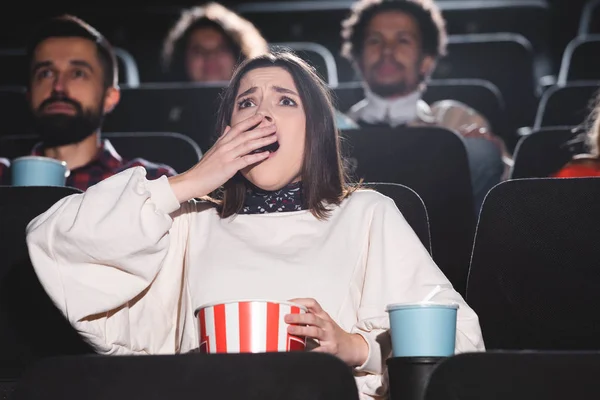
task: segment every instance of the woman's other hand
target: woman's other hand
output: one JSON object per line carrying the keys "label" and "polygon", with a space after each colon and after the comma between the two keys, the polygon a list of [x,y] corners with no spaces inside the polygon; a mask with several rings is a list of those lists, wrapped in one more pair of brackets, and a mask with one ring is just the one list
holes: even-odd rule
{"label": "woman's other hand", "polygon": [[285,316],[285,322],[289,324],[288,333],[293,335],[315,339],[319,342],[319,346],[311,351],[327,353],[335,355],[345,362],[349,366],[354,367],[362,365],[367,359],[369,351],[368,344],[361,335],[348,333],[344,330],[324,311],[319,303],[315,299],[307,298],[297,298],[289,301],[304,306],[308,309],[308,312],[303,314],[290,314]]}

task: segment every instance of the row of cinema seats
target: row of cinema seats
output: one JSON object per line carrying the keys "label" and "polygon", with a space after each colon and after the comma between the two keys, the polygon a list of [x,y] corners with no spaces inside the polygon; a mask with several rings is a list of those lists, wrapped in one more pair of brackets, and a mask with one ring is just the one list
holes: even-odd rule
{"label": "row of cinema seats", "polygon": [[[188,137],[179,133],[169,132],[106,132],[101,134],[103,139],[108,139],[124,159],[131,160],[135,158],[142,158],[154,162],[169,165],[178,173],[184,172],[198,162],[203,154],[197,144]],[[30,135],[20,135],[0,136],[0,157],[12,159],[29,154],[34,146],[39,140],[38,136],[29,134]]]}
{"label": "row of cinema seats", "polygon": [[[351,400],[358,399],[357,389],[350,372],[339,360],[327,355],[311,353],[281,354],[273,353],[199,357],[194,355],[129,357],[60,357],[44,360],[29,370],[16,388],[12,400],[40,400],[48,398],[102,400],[109,398],[115,400],[128,400],[132,398],[161,399],[166,397],[178,400],[197,399],[201,391],[201,397],[254,400],[289,398],[291,392],[296,400],[307,400],[330,398]],[[423,400],[444,400],[450,397],[459,400],[523,400],[543,398],[549,400],[561,400],[567,398],[595,398],[600,390],[596,377],[600,370],[600,353],[591,351],[583,352],[557,353],[545,351],[529,352],[512,351],[464,354],[448,358],[436,366],[426,384]],[[396,394],[392,387],[391,400],[407,399]],[[389,370],[393,381],[395,371]]]}
{"label": "row of cinema seats", "polygon": [[[537,95],[538,89],[531,75],[533,58],[527,42],[521,37],[510,34],[489,34],[485,35],[451,36],[449,55],[441,60],[433,76],[434,81],[430,85],[451,81],[485,81],[506,103],[502,110],[502,121],[512,121],[508,128],[512,128],[531,125],[531,115],[537,105]],[[565,50],[557,83],[559,88],[570,82],[596,80],[600,79],[600,65],[595,64],[598,59],[595,55],[600,49],[600,36],[585,36],[574,39]],[[360,82],[356,81],[338,83],[338,74],[333,55],[319,45],[312,43],[291,43],[286,44],[321,70],[322,74],[334,89],[344,90],[350,87],[360,87]],[[26,86],[28,77],[24,50],[0,50],[0,61],[9,73],[3,75],[0,82],[3,86],[13,87]],[[117,58],[119,62],[121,84],[134,89],[140,85],[138,66],[134,58],[125,50],[117,48]],[[342,99],[341,109],[344,111],[363,97],[361,95]],[[498,110],[493,110],[495,118]],[[436,100],[442,97],[434,96]],[[487,110],[483,109],[485,115]]]}
{"label": "row of cinema seats", "polygon": [[[241,2],[230,4],[232,8],[256,25],[269,42],[311,42],[321,44],[334,54],[341,67],[342,80],[349,79],[354,75],[348,65],[344,63],[339,55],[342,39],[340,35],[341,23],[348,16],[354,1],[350,0],[325,1]],[[497,33],[513,33],[521,35],[531,43],[536,55],[545,55],[549,52],[552,9],[544,0],[467,0],[463,1],[443,1],[439,2],[450,35]],[[142,81],[151,82],[159,79],[158,57],[163,39],[172,25],[177,21],[181,7],[171,6],[157,6],[135,7],[124,5],[98,6],[75,7],[65,10],[83,18],[105,34],[114,45],[131,51],[136,60],[140,61]],[[14,27],[16,35],[12,36],[13,48],[22,47],[32,27],[40,21],[33,17]]]}
{"label": "row of cinema seats", "polygon": [[[449,37],[448,56],[443,59],[435,72],[434,79],[445,79],[480,78],[489,80],[500,87],[509,89],[503,82],[511,76],[513,80],[522,76],[528,81],[527,86],[535,86],[534,76],[540,76],[531,73],[535,60],[535,54],[531,45],[524,37],[513,33],[492,33],[486,34],[453,35]],[[571,81],[600,79],[597,54],[600,47],[600,34],[586,34],[578,36],[571,41],[563,52],[557,80],[561,84]],[[356,75],[346,76],[343,71],[345,61],[335,60],[335,54],[325,47],[315,42],[283,42],[271,44],[273,48],[283,47],[296,51],[314,65],[328,83],[334,87],[339,83],[356,82],[360,78]],[[5,86],[26,85],[28,80],[25,48],[0,49],[0,58],[5,72],[0,79],[0,84]],[[135,87],[140,84],[140,67],[131,53],[118,46],[115,50],[120,73],[120,83]],[[507,68],[498,68],[498,62],[513,61]],[[497,68],[490,68],[491,62]]]}
{"label": "row of cinema seats", "polygon": [[[555,74],[556,69],[548,59],[549,16],[551,11],[544,0],[507,1],[503,0],[440,2],[450,34],[448,56],[441,60],[433,79],[484,79],[497,86],[505,99],[511,131],[521,126],[529,126],[536,106],[540,77]],[[314,63],[333,87],[339,82],[352,82],[358,79],[351,65],[339,55],[341,45],[340,22],[348,15],[352,1],[335,1],[311,3],[292,1],[283,3],[256,3],[240,4],[238,11],[255,23],[271,43],[288,43]],[[124,72],[122,82],[131,85],[158,81],[162,79],[158,74],[147,73],[146,69],[158,68],[161,40],[178,15],[177,7],[138,9],[129,9],[125,7],[117,12],[111,9],[99,9],[73,10],[106,34],[119,49],[119,62]],[[16,73],[6,75],[3,84],[25,85],[27,67],[23,68],[24,57],[8,59],[0,54],[1,59]],[[18,53],[19,42],[6,55]],[[319,25],[319,30],[310,29]],[[152,57],[148,54],[152,47]]]}
{"label": "row of cinema seats", "polygon": [[[455,36],[450,38],[448,55],[441,60],[432,77],[435,80],[458,79],[478,79],[487,81],[498,88],[507,105],[503,111],[503,120],[512,122],[508,127],[513,131],[520,126],[529,126],[536,106],[537,86],[534,76],[534,55],[530,45],[524,37],[515,34],[503,33]],[[273,46],[290,48],[315,66],[331,87],[336,88],[339,83],[357,84],[358,76],[344,77],[340,62],[336,63],[335,56],[327,49],[318,43],[305,43],[291,42]],[[10,73],[1,78],[0,84],[7,86],[26,86],[28,78],[26,60],[24,51],[11,49],[0,53],[0,60]],[[124,49],[118,48],[117,54],[121,73],[120,83],[132,88],[139,86],[141,81],[145,85],[153,82],[139,78],[138,67],[143,65],[144,61],[138,61]]]}
{"label": "row of cinema seats", "polygon": [[[541,51],[546,49],[550,24],[550,9],[545,1],[518,1],[487,0],[483,1],[466,1],[438,2],[447,26],[448,33],[452,35],[509,32],[522,35]],[[342,21],[347,17],[354,1],[342,1],[316,2],[312,4],[299,1],[292,1],[276,3],[247,3],[239,6],[238,11],[255,24],[268,39],[295,41],[300,40],[321,42],[335,53],[340,48],[341,40],[339,32]],[[317,32],[311,27],[321,26],[323,31]]]}
{"label": "row of cinema seats", "polygon": [[[474,209],[467,159],[464,147],[459,136],[445,129],[420,127],[404,129],[392,129],[378,128],[344,131],[343,136],[343,148],[353,180],[363,179],[368,182],[387,182],[405,185],[414,190],[426,205],[431,233],[431,241],[423,239],[428,235],[419,234],[424,244],[431,249],[434,259],[461,293],[465,293],[465,288],[477,213]],[[547,177],[561,168],[582,147],[578,131],[570,127],[554,127],[540,130],[522,138],[518,143],[515,154],[515,162],[510,174],[511,178]],[[186,171],[200,159],[201,153],[197,145],[186,136],[173,133],[105,133],[104,137],[110,139],[117,150],[126,158],[139,157],[170,165],[178,172]],[[27,154],[36,142],[36,136],[11,136],[0,138],[0,147],[4,152],[3,156],[11,159]],[[390,197],[397,198],[392,190]]]}
{"label": "row of cinema seats", "polygon": [[[415,190],[427,205],[431,227],[431,245],[435,259],[459,290],[464,291],[469,254],[472,241],[475,218],[469,170],[464,146],[459,136],[447,130],[436,128],[411,128],[403,131],[400,135],[390,129],[354,130],[344,133],[344,150],[354,168],[355,181],[362,178],[370,182],[387,182],[404,184]],[[186,165],[180,164],[184,162],[182,148],[192,144],[179,136],[162,137],[158,134],[152,137],[147,134],[138,133],[137,138],[133,135],[106,133],[105,137],[109,137],[117,150],[127,157],[131,152],[156,162],[172,163],[179,162],[174,168],[179,172],[185,171],[197,161],[193,157],[196,153],[189,150],[190,157],[185,159]],[[11,158],[26,154],[35,142],[35,137],[12,136],[0,139],[0,148],[8,149],[4,157]],[[141,146],[136,148],[136,142]]]}
{"label": "row of cinema seats", "polygon": [[[217,85],[164,84],[145,84],[135,87],[123,86],[121,102],[112,113],[107,116],[104,127],[106,131],[119,132],[156,131],[178,132],[187,135],[198,144],[204,152],[209,149],[214,138],[214,120],[222,87]],[[460,80],[434,80],[430,82],[423,98],[430,103],[445,99],[452,99],[460,101],[472,107],[484,115],[490,122],[495,132],[505,140],[510,148],[514,148],[518,138],[508,125],[505,110],[506,102],[499,89],[489,82],[475,79],[464,79]],[[546,91],[542,97],[533,124],[533,129],[551,126],[577,125],[583,122],[589,113],[591,100],[600,87],[600,81],[578,81],[554,86]],[[0,88],[0,136],[32,133],[29,116],[29,111],[24,87]],[[339,84],[333,91],[338,110],[344,112],[363,98],[364,92],[360,83]]]}
{"label": "row of cinema seats", "polygon": [[[512,128],[528,125],[535,109],[538,88],[534,70],[534,62],[535,56],[530,43],[522,36],[511,33],[491,33],[472,35],[458,35],[450,37],[448,55],[441,59],[432,77],[434,79],[480,79],[488,81],[499,89],[506,101],[509,121],[514,121]],[[344,76],[343,69],[344,62],[335,60],[334,54],[318,43],[289,42],[287,43],[274,43],[273,47],[289,48],[314,65],[326,81],[334,88],[340,83],[351,83],[359,80],[358,76]],[[27,68],[25,55],[23,50],[10,49],[0,53],[0,59],[11,73],[4,75],[0,83],[4,85],[23,86],[27,84]],[[117,53],[121,74],[120,79],[122,83],[134,88],[141,83],[153,83],[145,79],[140,80],[141,72],[137,71],[145,62],[136,59],[125,49],[119,47]]]}
{"label": "row of cinema seats", "polygon": [[[600,275],[595,262],[600,256],[600,250],[596,244],[600,229],[596,221],[600,217],[597,199],[600,194],[600,178],[550,179],[513,179],[497,186],[488,193],[480,215],[470,260],[466,300],[478,312],[487,350],[600,350],[600,318],[595,308],[600,300],[600,293],[596,289],[600,282]],[[8,235],[0,244],[4,261],[0,270],[0,380],[11,385],[35,362],[52,356],[93,354],[92,350],[74,331],[55,308],[35,277],[25,247],[24,228],[29,220],[59,199],[78,191],[68,188],[37,187],[33,188],[0,187],[0,224]],[[374,187],[393,196],[398,206],[425,243],[427,239],[427,210],[413,190],[401,185],[379,184]],[[31,383],[25,390],[36,400],[42,391]],[[494,369],[491,365],[468,378],[472,383],[475,376],[484,377]],[[475,387],[465,389],[465,399],[475,399]],[[51,388],[66,393],[72,388],[62,387],[55,382]],[[439,366],[446,379],[456,374]],[[530,375],[539,372],[529,370],[526,381],[534,382]],[[73,382],[78,381],[75,373],[66,375]],[[41,365],[72,365],[52,362]],[[504,380],[507,389],[515,387],[514,381],[508,386]],[[108,390],[114,390],[113,384],[104,386]],[[498,365],[507,365],[497,357]],[[101,364],[115,362],[98,360]],[[79,359],[79,363],[91,362]]]}
{"label": "row of cinema seats", "polygon": [[[501,126],[495,130],[503,132],[502,137],[514,138],[514,133],[519,127],[532,125],[538,98],[541,88],[534,78],[534,54],[529,43],[524,37],[515,34],[503,33],[468,35],[450,37],[449,46],[449,54],[440,61],[433,75],[434,82],[469,80],[481,80],[491,87],[504,102],[502,109],[489,110],[481,107],[480,111],[494,121],[502,121]],[[596,57],[589,56],[597,53],[600,43],[598,37],[583,37],[575,40],[566,50],[558,80],[558,85],[563,86],[568,82],[585,79],[598,79],[597,68],[593,68]],[[313,43],[288,43],[287,46],[295,50],[319,69],[333,88],[343,91],[350,87],[359,87],[360,83],[356,81],[339,83],[338,70],[333,55],[320,45]],[[0,50],[0,60],[10,73],[3,75],[2,85],[12,87],[25,86],[27,82],[27,70],[24,50]],[[125,50],[118,48],[117,53],[121,74],[120,79],[122,84],[130,88],[137,88],[140,84],[138,65],[132,55]],[[342,99],[341,109],[344,111],[362,97],[354,96]],[[147,82],[142,87],[157,86]],[[433,96],[435,100],[441,97]],[[484,96],[481,101],[486,102]]]}
{"label": "row of cinema seats", "polygon": [[[499,89],[506,104],[502,120],[511,134],[519,127],[532,125],[538,98],[543,89],[555,82],[556,78],[546,79],[559,74],[559,85],[568,81],[599,78],[594,62],[599,42],[596,36],[579,36],[564,51],[560,74],[557,63],[548,62],[551,8],[544,0],[502,0],[470,1],[440,2],[450,34],[448,55],[440,61],[432,79],[480,79],[488,81]],[[338,82],[353,82],[358,79],[349,63],[338,55],[342,40],[339,34],[340,22],[348,15],[352,1],[335,1],[311,3],[292,1],[283,3],[251,3],[239,5],[238,11],[258,25],[271,43],[287,43],[316,66],[334,88]],[[109,37],[118,48],[117,52],[123,83],[132,86],[161,80],[160,75],[147,73],[146,68],[157,68],[161,39],[178,16],[178,7],[156,7],[144,9],[124,7],[120,9],[101,9],[71,10],[91,22]],[[27,81],[23,44],[16,39],[13,47],[0,52],[0,60],[10,73],[3,74],[1,85],[24,86]],[[593,33],[594,7],[590,6],[585,13],[588,27],[585,34]],[[147,50],[151,47],[154,54],[150,57]],[[319,30],[311,29],[318,21]],[[323,34],[329,28],[332,34]]]}
{"label": "row of cinema seats", "polygon": [[[208,150],[214,137],[213,126],[222,86],[208,84],[200,85],[169,83],[133,86],[121,86],[122,94],[120,104],[106,117],[104,129],[108,131],[164,131],[179,132],[187,135],[199,144],[200,148],[204,151]],[[505,102],[498,89],[492,84],[483,80],[466,79],[462,80],[443,80],[431,81],[423,98],[430,103],[445,99],[454,99],[474,107],[488,119],[499,135],[510,139],[510,134],[504,126],[504,119]],[[31,133],[29,122],[29,112],[23,87],[0,89],[0,116],[3,122],[0,131],[0,136],[27,133]],[[340,84],[333,91],[336,104],[340,111],[345,112],[364,97],[364,89],[360,83]]]}
{"label": "row of cinema seats", "polygon": [[[271,43],[273,49],[284,48],[296,52],[312,64],[322,75],[325,80],[331,84],[337,84],[338,79],[337,66],[332,54],[324,47],[316,43],[294,42],[288,43]],[[29,80],[29,69],[27,65],[27,56],[25,48],[5,48],[0,50],[0,61],[2,64],[4,73],[0,78],[0,86],[26,86]],[[124,84],[134,88],[140,84],[140,68],[144,69],[127,49],[116,47],[114,48],[119,74],[119,84]]]}
{"label": "row of cinema seats", "polygon": [[[357,388],[350,372],[339,360],[327,355],[311,353],[271,354],[222,355],[215,357],[181,356],[105,357],[62,357],[44,360],[29,370],[17,387],[12,400],[40,400],[48,398],[102,400],[109,398],[115,400],[128,400],[132,398],[190,400],[198,397],[255,400],[289,398],[291,392],[296,400],[330,399],[358,400]],[[551,400],[596,398],[600,390],[597,376],[600,371],[600,353],[591,351],[583,352],[557,353],[545,351],[529,352],[512,351],[464,354],[448,358],[436,366],[426,384],[423,400],[445,400],[450,397],[457,400],[518,400],[541,399]],[[396,394],[392,386],[391,400],[407,399]],[[392,383],[395,371],[390,370]]]}
{"label": "row of cinema seats", "polygon": [[[549,177],[567,163],[575,155],[584,152],[584,136],[580,127],[574,126],[552,126],[533,131],[519,140],[515,149],[513,165],[510,172],[510,179]],[[128,159],[139,157],[172,166],[177,172],[185,171],[195,164],[202,156],[202,152],[195,142],[188,137],[177,133],[167,132],[105,132],[102,137],[110,140],[122,156]],[[33,135],[13,135],[0,138],[0,145],[3,157],[10,159],[26,155],[37,141],[37,137]]]}

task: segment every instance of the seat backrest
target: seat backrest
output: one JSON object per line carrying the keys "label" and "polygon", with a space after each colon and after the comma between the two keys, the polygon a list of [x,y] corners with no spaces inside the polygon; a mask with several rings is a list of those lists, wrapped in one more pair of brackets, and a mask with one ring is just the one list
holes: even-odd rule
{"label": "seat backrest", "polygon": [[345,113],[354,105],[364,99],[365,95],[363,84],[361,81],[354,81],[350,82],[343,82],[331,89],[333,94],[334,106],[341,112]]}
{"label": "seat backrest", "polygon": [[71,194],[80,193],[77,189],[62,187],[14,187],[0,186],[0,223],[3,238],[0,242],[0,253],[2,257],[0,264],[0,372],[12,375],[1,378],[12,378],[33,362],[43,357],[67,354],[79,354],[91,352],[91,348],[83,341],[54,305],[39,282],[31,264],[25,240],[27,224],[34,218],[48,209],[59,200]]}
{"label": "seat backrest", "polygon": [[362,178],[367,182],[385,182],[402,184],[414,190],[422,199],[427,209],[430,227],[433,258],[459,292],[464,291],[475,223],[475,216],[470,175],[465,147],[461,138],[453,132],[445,129],[432,127],[421,127],[417,128],[375,128],[343,131],[342,144],[349,166],[355,166],[354,179]]}
{"label": "seat backrest", "polygon": [[600,195],[600,178],[532,178],[506,181],[494,187],[484,201],[477,228],[471,261],[466,300],[478,314],[487,349],[600,350],[600,314],[596,311],[600,301],[600,270],[597,262],[600,258],[598,240],[600,233],[598,199]]}
{"label": "seat backrest", "polygon": [[185,172],[199,162],[202,156],[202,152],[198,146],[193,140],[186,136],[178,133],[168,132],[105,132],[102,137],[110,140],[117,151],[126,159],[143,158],[149,161],[169,165],[179,173]]}
{"label": "seat backrest", "polygon": [[103,130],[109,132],[176,132],[186,135],[196,142],[203,151],[207,151],[212,145],[215,135],[214,130],[222,85],[202,85],[186,83],[158,83],[156,84],[143,84],[138,87],[122,87],[121,92],[121,99],[119,104],[105,119]]}
{"label": "seat backrest", "polygon": [[448,55],[440,60],[432,76],[433,79],[465,78],[475,78],[489,81],[498,87],[506,102],[508,117],[513,125],[520,126],[530,126],[535,112],[536,98],[536,80],[534,76],[534,54],[531,44],[522,35],[506,33],[491,33],[488,34],[458,35],[449,37],[448,50]]}
{"label": "seat backrest", "polygon": [[[136,158],[142,158],[151,162],[168,165],[180,173],[185,171],[198,163],[202,156],[201,150],[193,140],[182,134],[170,132],[107,132],[102,134],[102,138],[109,140],[119,154],[126,160],[132,160]],[[2,156],[11,159],[30,154],[33,147],[39,141],[39,137],[35,135],[13,135],[0,138],[0,147]]]}
{"label": "seat backrest", "polygon": [[67,357],[45,360],[34,367],[22,378],[14,394],[14,400],[34,400],[51,399],[74,400],[125,400],[136,399],[157,400],[161,399],[194,400],[201,398],[211,399],[252,400],[277,399],[302,400],[318,400],[335,399],[358,400],[357,386],[350,370],[341,360],[333,356],[311,352],[294,352],[288,353],[200,355],[196,354],[151,356],[105,356]]}
{"label": "seat backrest", "polygon": [[[27,65],[27,56],[26,49],[22,48],[14,49],[0,49],[0,63],[3,67],[3,75],[0,79],[0,85],[12,85],[27,86],[29,79],[29,69]],[[138,85],[140,81],[137,64],[134,58],[127,50],[116,47],[114,49],[118,64],[119,78],[119,83],[131,85]]]}
{"label": "seat backrest", "polygon": [[[459,101],[478,111],[488,119],[493,127],[495,132],[502,136],[503,130],[505,105],[503,97],[498,88],[490,82],[478,79],[440,79],[428,81],[426,90],[423,94],[423,100],[430,104],[443,100],[449,99]],[[352,106],[360,101],[364,98],[364,89],[361,82],[349,82],[342,83],[332,89],[338,109],[343,112],[347,112]]]}
{"label": "seat backrest", "polygon": [[570,81],[583,80],[600,80],[600,58],[596,56],[600,51],[600,34],[593,35],[581,36],[574,39],[568,44],[564,52],[557,84],[563,85]]}
{"label": "seat backrest", "polygon": [[580,36],[589,34],[600,33],[600,0],[589,0],[585,5],[582,11],[579,23],[578,35]]}
{"label": "seat backrest", "polygon": [[39,142],[39,136],[31,134],[17,135],[12,135],[0,136],[0,154],[5,158],[12,160],[19,157],[30,155],[35,144]]}
{"label": "seat backrest", "polygon": [[[288,0],[284,2],[242,2],[236,7],[237,11],[254,23],[269,41],[308,41],[322,44],[334,54],[339,54],[342,44],[340,32],[342,21],[349,17],[353,1],[298,1]],[[485,0],[481,1],[438,1],[450,35],[464,34],[508,32],[522,35],[533,44],[535,49],[543,49],[549,35],[550,21],[549,6],[542,0]],[[341,82],[352,81],[355,77],[350,64],[340,57],[336,57]]]}
{"label": "seat backrest", "polygon": [[335,58],[329,49],[320,44],[312,42],[280,42],[278,43],[270,43],[270,48],[277,50],[285,49],[290,50],[306,61],[315,68],[317,72],[328,85],[335,87],[338,83],[338,72]]}
{"label": "seat backrest", "polygon": [[32,133],[31,114],[26,96],[26,88],[21,86],[14,86],[10,87],[0,87],[0,137],[10,135],[25,133]]}
{"label": "seat backrest", "polygon": [[364,185],[373,189],[384,195],[393,199],[397,207],[421,241],[424,247],[431,253],[431,242],[427,210],[420,196],[413,190],[403,185],[392,183],[369,183]]}
{"label": "seat backrest", "polygon": [[443,100],[449,99],[461,102],[481,113],[490,123],[495,134],[507,138],[515,135],[506,129],[506,106],[503,96],[497,86],[488,81],[477,79],[441,79],[432,81],[428,84],[422,99],[431,104]]}
{"label": "seat backrest", "polygon": [[539,103],[533,128],[538,129],[542,127],[553,126],[561,126],[578,125],[584,122],[592,110],[596,94],[600,86],[600,81],[577,81],[561,85],[554,86],[545,91]]}
{"label": "seat backrest", "polygon": [[[315,2],[297,1],[275,2],[243,2],[235,9],[255,24],[266,37],[281,40],[308,40],[318,42],[327,42],[327,48],[331,43],[338,51],[341,40],[339,32],[342,21],[348,17],[353,1],[325,1]],[[449,34],[462,34],[508,32],[521,34],[533,43],[542,46],[546,39],[549,27],[550,11],[546,2],[542,0],[484,0],[467,2],[455,1],[441,1],[438,5],[441,9]]]}
{"label": "seat backrest", "polygon": [[575,149],[579,147],[577,143],[573,143],[579,134],[573,127],[547,127],[534,131],[528,135],[521,138],[516,146],[513,158],[514,164],[509,175],[511,179],[526,178],[539,178],[548,177],[552,174],[560,170],[564,165],[570,161],[576,152]]}
{"label": "seat backrest", "polygon": [[138,66],[136,61],[132,54],[128,51],[122,48],[114,48],[115,56],[116,56],[119,74],[119,83],[125,84],[131,86],[136,86],[140,84],[140,80]]}
{"label": "seat backrest", "polygon": [[12,379],[14,378],[8,379],[4,379],[0,378],[0,399],[5,400],[9,400],[13,397],[14,389],[17,383],[17,379]]}
{"label": "seat backrest", "polygon": [[[130,7],[119,2],[111,4],[81,3],[68,10],[78,16],[95,28],[110,40],[115,49],[126,49],[136,61],[141,82],[153,82],[164,79],[161,63],[159,61],[159,53],[166,35],[178,20],[181,14],[183,4],[163,3],[146,4],[140,7]],[[125,67],[125,58],[119,58],[119,67]],[[130,76],[127,74],[127,81],[130,82]]]}
{"label": "seat backrest", "polygon": [[12,86],[26,86],[29,80],[29,68],[26,68],[26,50],[23,48],[5,48],[0,50],[0,65],[2,65],[3,73],[0,79],[0,85],[5,86],[9,85]]}
{"label": "seat backrest", "polygon": [[509,32],[522,35],[531,43],[536,52],[542,51],[546,47],[547,39],[550,33],[552,12],[546,0],[481,0],[483,1],[451,2],[446,6],[443,1],[439,2],[446,24],[448,32],[453,35],[460,34],[493,33]]}
{"label": "seat backrest", "polygon": [[236,8],[237,12],[252,22],[270,42],[280,41],[284,42],[303,41],[321,43],[333,52],[338,53],[341,43],[340,29],[342,20],[347,17],[351,6],[351,2],[341,1],[306,2],[300,1],[287,1],[285,2],[241,2]]}
{"label": "seat backrest", "polygon": [[487,352],[463,354],[446,359],[437,366],[429,380],[424,400],[445,400],[450,398],[454,400],[522,400],[539,399],[552,400],[596,398],[600,392],[600,381],[597,377],[600,373],[600,352]]}

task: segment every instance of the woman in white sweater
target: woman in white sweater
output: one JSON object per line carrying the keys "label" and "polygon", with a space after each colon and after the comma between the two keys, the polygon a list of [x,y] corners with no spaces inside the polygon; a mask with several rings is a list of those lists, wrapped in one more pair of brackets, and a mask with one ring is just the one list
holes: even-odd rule
{"label": "woman in white sweater", "polygon": [[[484,350],[478,318],[442,274],[391,199],[369,190],[348,190],[344,179],[332,104],[328,90],[311,68],[297,57],[286,53],[250,59],[238,68],[224,96],[217,124],[222,135],[196,166],[179,176],[148,181],[143,167],[131,168],[92,187],[85,193],[66,197],[29,224],[27,238],[31,259],[44,288],[73,325],[103,354],[159,354],[188,352],[199,345],[193,310],[204,303],[245,298],[292,300],[308,307],[308,314],[287,317],[290,333],[317,340],[317,351],[332,353],[353,367],[361,399],[385,397],[385,360],[391,353],[386,303],[420,301],[439,284],[443,289],[432,299],[437,302],[459,302],[456,352]],[[198,201],[218,189],[222,187],[222,201]]]}

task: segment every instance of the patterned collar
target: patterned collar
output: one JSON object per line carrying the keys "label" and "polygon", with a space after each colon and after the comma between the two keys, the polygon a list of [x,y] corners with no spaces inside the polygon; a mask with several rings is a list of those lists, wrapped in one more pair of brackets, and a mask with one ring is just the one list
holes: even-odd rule
{"label": "patterned collar", "polygon": [[304,203],[303,198],[302,182],[296,182],[288,185],[276,191],[265,191],[256,187],[250,187],[246,193],[244,206],[239,214],[260,214],[276,212],[281,212],[298,211],[308,209]]}

